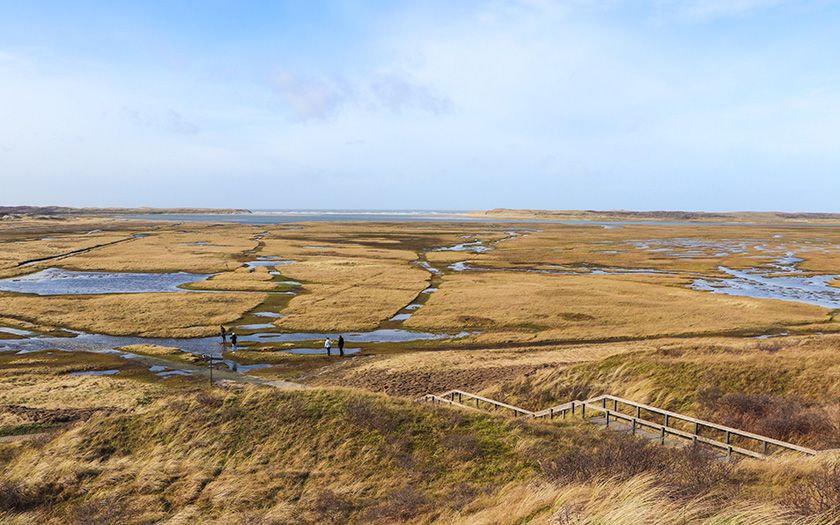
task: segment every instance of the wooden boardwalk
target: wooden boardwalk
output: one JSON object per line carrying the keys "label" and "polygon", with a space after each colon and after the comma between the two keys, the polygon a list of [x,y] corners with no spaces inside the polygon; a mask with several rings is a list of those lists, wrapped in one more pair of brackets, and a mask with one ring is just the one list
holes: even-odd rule
{"label": "wooden boardwalk", "polygon": [[610,395],[603,395],[584,400],[576,400],[534,412],[475,394],[459,390],[451,390],[441,394],[427,394],[419,400],[438,405],[442,404],[472,410],[498,410],[509,414],[514,417],[524,417],[538,419],[551,419],[577,416],[588,421],[629,430],[633,435],[642,434],[654,437],[664,445],[667,439],[676,439],[689,443],[710,447],[730,457],[736,455],[765,460],[772,453],[790,452],[811,456],[817,455],[819,451],[783,441],[733,428]]}

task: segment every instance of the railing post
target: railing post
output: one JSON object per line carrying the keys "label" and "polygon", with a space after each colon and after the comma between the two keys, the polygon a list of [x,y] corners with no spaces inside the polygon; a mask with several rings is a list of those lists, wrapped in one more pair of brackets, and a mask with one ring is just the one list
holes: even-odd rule
{"label": "railing post", "polygon": [[728,446],[731,442],[731,435],[730,431],[727,430],[725,434],[725,442]]}
{"label": "railing post", "polygon": [[668,414],[665,414],[664,417],[664,426],[667,427],[669,426],[669,419],[670,419]]}
{"label": "railing post", "polygon": [[609,427],[609,420],[610,412],[607,408],[607,410],[605,410],[605,426],[608,427]]}
{"label": "railing post", "polygon": [[727,458],[731,458],[732,456],[732,447],[733,446],[729,445],[727,447]]}
{"label": "railing post", "polygon": [[696,422],[694,424],[694,434],[698,436],[700,435],[700,424]]}
{"label": "railing post", "polygon": [[459,392],[458,395],[459,403],[463,402],[462,401],[462,393]]}
{"label": "railing post", "polygon": [[636,418],[640,418],[641,416],[641,408],[637,406],[636,409]]}
{"label": "railing post", "polygon": [[550,410],[550,419],[554,419],[554,410],[552,407]]}
{"label": "railing post", "polygon": [[635,435],[636,433],[636,419],[635,417],[631,419],[632,429],[632,435]]}
{"label": "railing post", "polygon": [[767,441],[763,441],[762,449],[764,455],[767,455],[768,451],[768,443]]}
{"label": "railing post", "polygon": [[606,398],[604,398],[600,401],[602,401],[602,408],[606,409]]}
{"label": "railing post", "polygon": [[613,402],[613,411],[616,412],[617,412],[617,405],[618,401],[614,399]]}
{"label": "railing post", "polygon": [[572,401],[571,410],[572,415],[576,414],[575,413],[575,405],[576,405],[575,401]]}
{"label": "railing post", "polygon": [[665,428],[664,426],[660,428],[660,444],[664,444],[665,440]]}
{"label": "railing post", "polygon": [[585,411],[586,406],[585,403],[582,403],[581,406],[581,418],[584,419],[586,418]]}

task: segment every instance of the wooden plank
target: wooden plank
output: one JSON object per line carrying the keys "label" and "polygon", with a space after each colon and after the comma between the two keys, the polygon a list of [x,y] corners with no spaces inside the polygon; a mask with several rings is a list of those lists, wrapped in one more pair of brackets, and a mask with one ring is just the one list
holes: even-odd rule
{"label": "wooden plank", "polygon": [[599,401],[604,397],[635,407],[688,422],[698,424],[702,426],[744,437],[757,440],[811,455],[816,455],[816,450],[804,447],[765,436],[752,433],[721,425],[707,421],[658,408],[618,397],[616,396],[606,395],[594,399]]}
{"label": "wooden plank", "polygon": [[[725,451],[730,455],[735,453],[763,460],[767,455],[741,447],[732,446],[727,438],[727,444],[696,433],[702,426],[727,433],[729,437],[733,435],[758,441],[766,449],[766,444],[772,444],[781,448],[815,456],[818,451],[797,445],[688,416],[611,395],[602,395],[582,401],[576,400],[534,412],[502,402],[460,390],[450,390],[441,394],[428,394],[422,399],[446,403],[450,405],[476,410],[477,409],[453,400],[456,394],[461,402],[464,396],[469,400],[481,401],[496,407],[512,410],[515,415],[521,414],[539,418],[568,411],[574,413],[575,407],[581,407],[581,416],[586,408],[608,414],[614,419],[620,419],[631,423],[635,427],[645,427],[666,434],[705,444]],[[694,433],[640,418],[641,409],[664,416],[666,424],[671,418],[694,424]],[[619,402],[635,408],[636,417],[614,410]],[[613,401],[613,411],[605,408],[608,400]]]}
{"label": "wooden plank", "polygon": [[474,399],[478,399],[487,403],[500,407],[512,410],[518,412],[522,414],[526,414],[532,416],[534,413],[528,410],[518,407],[494,400],[470,393],[458,390],[454,390],[447,393],[448,394],[456,393]]}
{"label": "wooden plank", "polygon": [[608,413],[614,419],[621,419],[641,427],[646,427],[666,434],[683,438],[687,440],[695,441],[703,443],[725,451],[731,449],[733,452],[758,459],[766,459],[766,455],[747,449],[731,445],[685,431],[636,417],[603,408],[597,404],[591,404],[587,402],[582,403],[586,403],[588,408],[599,412]]}

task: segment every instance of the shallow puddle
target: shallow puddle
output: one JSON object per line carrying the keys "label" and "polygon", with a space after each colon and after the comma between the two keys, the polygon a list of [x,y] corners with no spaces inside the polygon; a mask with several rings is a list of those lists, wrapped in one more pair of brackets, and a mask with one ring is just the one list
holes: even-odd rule
{"label": "shallow puddle", "polygon": [[14,328],[8,327],[0,327],[0,333],[5,333],[14,335],[27,337],[35,335],[33,332],[21,329]]}
{"label": "shallow puddle", "polygon": [[297,261],[269,258],[258,257],[256,261],[249,261],[244,263],[246,267],[250,268],[263,267],[272,267],[292,264]]}
{"label": "shallow puddle", "polygon": [[475,241],[473,242],[461,243],[453,246],[437,248],[431,251],[436,251],[440,252],[445,251],[464,252],[479,253],[491,252],[492,248],[483,245],[481,241]]}
{"label": "shallow puddle", "polygon": [[[836,275],[823,275],[807,277],[801,276],[789,276],[767,277],[767,271],[755,270],[736,270],[724,267],[719,267],[720,271],[731,277],[716,279],[713,278],[697,279],[691,285],[694,289],[727,295],[780,300],[806,303],[829,308],[840,308],[840,288],[831,287],[828,283],[840,277]],[[780,268],[790,271],[790,267],[784,266]]]}
{"label": "shallow puddle", "polygon": [[272,329],[277,328],[271,323],[260,323],[256,324],[239,325],[232,327],[239,330],[255,330]]}
{"label": "shallow puddle", "polygon": [[[282,352],[299,355],[327,355],[326,348],[292,348],[294,349],[282,350]],[[358,353],[361,349],[359,348],[345,348],[344,351],[345,355]],[[340,354],[337,348],[333,348],[330,355],[336,356]]]}
{"label": "shallow puddle", "polygon": [[[358,332],[344,333],[344,339],[349,342],[364,343],[394,343],[455,338],[467,337],[471,332],[462,332],[455,334],[439,334],[423,332],[418,332],[400,329],[378,329],[368,332]],[[328,334],[333,337],[339,333],[315,332],[309,333],[272,333],[256,334],[240,337],[240,341],[264,342],[295,342],[319,340],[324,340]]]}
{"label": "shallow puddle", "polygon": [[453,271],[460,272],[511,272],[530,273],[550,275],[601,275],[650,274],[663,274],[668,272],[661,270],[611,267],[599,266],[574,266],[546,265],[542,268],[490,268],[471,266],[465,261],[449,264],[448,268]]}
{"label": "shallow puddle", "polygon": [[192,372],[184,370],[167,370],[160,372],[156,373],[157,376],[167,378],[167,377],[184,376],[192,376]]}
{"label": "shallow puddle", "polygon": [[118,374],[120,370],[113,369],[111,370],[104,370],[84,371],[72,372],[68,375],[79,376],[106,376]]}
{"label": "shallow puddle", "polygon": [[75,295],[121,293],[174,292],[185,291],[178,286],[205,280],[210,276],[206,274],[195,274],[183,272],[169,273],[88,272],[67,270],[59,268],[50,268],[34,273],[0,280],[0,291],[46,295]]}
{"label": "shallow puddle", "polygon": [[440,275],[443,273],[433,266],[427,261],[417,261],[415,264],[420,267],[434,275]]}
{"label": "shallow puddle", "polygon": [[[209,354],[219,355],[222,349],[220,340],[218,336],[180,339],[170,338],[152,338],[129,336],[112,336],[99,334],[77,333],[76,337],[61,337],[39,336],[20,339],[0,339],[0,351],[14,351],[21,354],[53,349],[69,351],[84,351],[112,353],[118,353],[127,358],[137,357],[132,354],[116,351],[117,348],[133,345],[152,345],[175,348],[198,355]],[[455,334],[439,334],[398,329],[379,329],[368,332],[353,332],[343,334],[346,341],[360,343],[395,343],[467,337],[471,332],[462,332]],[[262,343],[322,341],[329,335],[335,339],[339,333],[321,332],[275,333],[264,332],[238,336],[239,342],[251,342]]]}
{"label": "shallow puddle", "polygon": [[254,312],[253,315],[260,317],[274,318],[278,318],[286,316],[286,314],[284,314],[273,312],[267,311],[263,311],[261,312]]}

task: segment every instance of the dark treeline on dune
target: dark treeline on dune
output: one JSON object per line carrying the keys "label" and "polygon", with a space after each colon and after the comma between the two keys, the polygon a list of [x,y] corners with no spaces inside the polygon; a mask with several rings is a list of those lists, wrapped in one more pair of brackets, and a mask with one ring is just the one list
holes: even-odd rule
{"label": "dark treeline on dune", "polygon": [[110,216],[114,215],[141,214],[147,215],[156,214],[248,214],[253,212],[246,209],[220,208],[153,208],[149,207],[129,208],[116,207],[92,208],[82,208],[51,206],[0,206],[0,215],[23,215],[56,216],[79,215]]}

